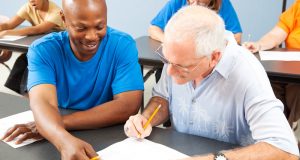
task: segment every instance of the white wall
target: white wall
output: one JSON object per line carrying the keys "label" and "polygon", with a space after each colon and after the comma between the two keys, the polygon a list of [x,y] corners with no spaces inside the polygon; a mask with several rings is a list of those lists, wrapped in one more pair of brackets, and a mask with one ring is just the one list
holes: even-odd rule
{"label": "white wall", "polygon": [[[143,35],[147,35],[147,29],[151,20],[156,14],[159,10],[168,0],[107,0],[108,12],[108,25],[131,34],[135,38]],[[243,37],[244,41],[248,39],[248,34],[251,34],[251,40],[257,40],[264,34],[268,31],[273,28],[276,23],[281,12],[282,0],[231,0],[236,10],[238,15],[244,32]],[[1,0],[0,5],[0,13],[11,17],[15,14],[22,4],[28,1],[26,0]],[[53,1],[61,6],[61,0],[53,0]],[[294,0],[288,0],[288,6],[294,2]]]}

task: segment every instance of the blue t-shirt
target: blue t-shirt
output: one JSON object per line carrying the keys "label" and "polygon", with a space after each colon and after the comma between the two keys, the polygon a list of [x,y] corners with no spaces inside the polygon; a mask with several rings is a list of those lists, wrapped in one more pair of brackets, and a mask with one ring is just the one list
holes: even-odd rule
{"label": "blue t-shirt", "polygon": [[[167,23],[174,14],[182,7],[187,5],[187,0],[169,0],[156,16],[151,22],[151,24],[157,26],[163,30],[164,30]],[[236,13],[230,1],[228,0],[222,0],[221,6],[219,11],[218,13],[222,18],[223,19],[225,24],[226,30],[233,32],[234,34],[242,32],[241,26]]]}
{"label": "blue t-shirt", "polygon": [[28,67],[29,71],[28,80],[28,90],[37,85],[42,84],[52,84],[56,86],[59,107],[66,108],[85,110],[112,100],[114,95],[128,91],[144,89],[142,76],[140,66],[138,62],[138,53],[135,42],[130,36],[126,34],[108,27],[106,35],[102,40],[97,52],[90,60],[83,62],[77,59],[71,49],[70,45],[68,32],[52,33],[34,42],[30,47],[28,53]]}

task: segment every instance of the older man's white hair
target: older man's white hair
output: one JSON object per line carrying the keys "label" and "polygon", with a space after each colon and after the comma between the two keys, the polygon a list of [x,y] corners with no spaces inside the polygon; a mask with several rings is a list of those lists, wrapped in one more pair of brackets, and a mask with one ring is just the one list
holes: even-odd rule
{"label": "older man's white hair", "polygon": [[213,11],[207,8],[201,6],[197,6],[191,5],[193,6],[188,6],[181,9],[171,18],[167,25],[165,29],[165,41],[174,41],[180,43],[187,40],[194,39],[196,44],[196,53],[199,57],[204,55],[209,57],[213,51],[218,50],[223,51],[226,45],[225,34],[225,26],[222,18]]}

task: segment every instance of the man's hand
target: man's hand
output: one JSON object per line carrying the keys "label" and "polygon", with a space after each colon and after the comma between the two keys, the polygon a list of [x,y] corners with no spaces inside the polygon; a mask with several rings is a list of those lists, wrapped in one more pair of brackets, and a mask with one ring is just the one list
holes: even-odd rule
{"label": "man's hand", "polygon": [[70,135],[70,136],[63,138],[65,139],[58,148],[60,151],[62,160],[89,160],[94,157],[98,156],[91,145],[77,138]]}
{"label": "man's hand", "polygon": [[30,122],[26,124],[18,124],[9,129],[1,139],[7,142],[11,141],[18,137],[20,138],[16,141],[16,144],[20,144],[24,141],[28,139],[35,139],[40,140],[38,139],[43,139],[43,138],[39,133],[37,130],[35,122]]}
{"label": "man's hand", "polygon": [[145,138],[145,137],[149,136],[152,130],[152,127],[150,123],[145,130],[143,127],[147,121],[147,120],[143,115],[139,114],[136,115],[132,116],[126,121],[126,122],[124,126],[124,130],[125,134],[129,137],[141,138]]}

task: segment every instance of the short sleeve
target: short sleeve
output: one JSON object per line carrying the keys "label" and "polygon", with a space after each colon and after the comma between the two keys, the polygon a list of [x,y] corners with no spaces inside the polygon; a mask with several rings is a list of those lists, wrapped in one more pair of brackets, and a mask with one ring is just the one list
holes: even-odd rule
{"label": "short sleeve", "polygon": [[112,83],[112,87],[113,95],[115,95],[123,92],[137,90],[144,90],[143,77],[142,78],[141,68],[138,62],[138,53],[136,45],[134,40],[132,39],[128,40],[128,38],[124,38],[119,41],[123,41],[123,43],[119,45],[118,46],[115,52],[119,52],[115,55],[117,55],[117,64],[115,72],[115,75]]}
{"label": "short sleeve", "polygon": [[51,9],[48,14],[45,20],[49,22],[51,22],[55,24],[61,28],[59,29],[63,29],[63,22],[61,17],[60,14],[61,9],[55,4],[52,2],[50,2],[51,8]]}
{"label": "short sleeve", "polygon": [[293,30],[295,22],[295,18],[296,18],[295,16],[297,12],[299,3],[300,3],[300,1],[296,1],[294,4],[283,13],[281,15],[279,19],[279,23],[278,21],[277,26],[281,28],[288,34]]}
{"label": "short sleeve", "polygon": [[53,63],[51,63],[52,58],[47,54],[49,49],[49,48],[43,45],[39,44],[40,45],[31,45],[27,54],[28,60],[28,80],[27,87],[29,91],[33,87],[40,84],[51,84],[55,85],[56,84],[55,77],[55,71],[53,65]]}
{"label": "short sleeve", "polygon": [[22,7],[21,7],[17,13],[17,16],[21,17],[23,19],[27,19],[25,20],[29,19],[29,14],[28,14],[30,9],[29,8],[29,3],[24,4]]}
{"label": "short sleeve", "polygon": [[154,18],[151,22],[151,25],[154,25],[164,30],[166,25],[170,19],[182,6],[186,5],[186,0],[169,0],[165,5]]}
{"label": "short sleeve", "polygon": [[62,19],[61,19],[59,11],[51,13],[47,16],[46,21],[47,21],[51,22],[59,26],[62,26]]}
{"label": "short sleeve", "polygon": [[170,96],[169,92],[171,83],[170,78],[167,74],[167,65],[164,65],[161,75],[161,77],[159,81],[157,83],[153,88],[152,93],[153,98],[154,96],[163,98],[167,100],[168,101],[170,100]]}
{"label": "short sleeve", "polygon": [[237,15],[236,12],[231,3],[229,0],[222,0],[221,8],[220,9],[219,14],[222,18],[224,21],[226,30],[228,30],[234,33],[234,34],[243,32]]}

